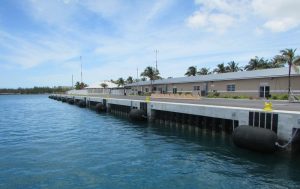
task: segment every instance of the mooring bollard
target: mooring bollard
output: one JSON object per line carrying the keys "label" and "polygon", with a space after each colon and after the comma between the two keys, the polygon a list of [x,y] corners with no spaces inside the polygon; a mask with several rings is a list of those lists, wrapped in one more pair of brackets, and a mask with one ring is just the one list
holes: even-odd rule
{"label": "mooring bollard", "polygon": [[266,102],[265,101],[263,110],[266,111],[272,111],[273,109],[272,103],[270,102]]}
{"label": "mooring bollard", "polygon": [[148,103],[149,103],[151,99],[150,100],[150,96],[146,96],[145,102],[146,101]]}

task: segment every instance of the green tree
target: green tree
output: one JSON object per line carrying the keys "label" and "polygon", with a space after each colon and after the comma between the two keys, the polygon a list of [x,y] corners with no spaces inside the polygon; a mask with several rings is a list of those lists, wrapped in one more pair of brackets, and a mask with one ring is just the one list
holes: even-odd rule
{"label": "green tree", "polygon": [[265,69],[270,67],[269,61],[264,59],[265,58],[260,58],[256,56],[255,58],[250,59],[249,63],[246,65],[244,69],[248,71],[255,70]]}
{"label": "green tree", "polygon": [[218,64],[217,67],[218,68],[215,68],[213,72],[216,73],[226,73],[227,71],[225,66],[223,62],[222,64]]}
{"label": "green tree", "polygon": [[104,88],[104,89],[108,87],[109,86],[105,83],[101,83],[100,86]]}
{"label": "green tree", "polygon": [[197,73],[197,75],[206,75],[211,74],[211,71],[210,73],[209,68],[206,68],[204,67],[200,69]]}
{"label": "green tree", "polygon": [[151,85],[151,93],[153,90],[153,81],[159,79],[160,79],[162,78],[158,75],[160,74],[158,70],[153,67],[147,66],[149,67],[146,67],[144,71],[141,74],[142,78],[143,77],[149,78]]}
{"label": "green tree", "polygon": [[129,84],[133,83],[133,77],[131,76],[129,76],[126,81],[127,84]]}
{"label": "green tree", "polygon": [[123,78],[121,76],[116,82],[116,85],[117,83],[118,87],[126,85],[125,84],[125,82]]}
{"label": "green tree", "polygon": [[88,85],[83,82],[80,83],[78,80],[75,84],[75,89],[78,90],[82,89],[88,86]]}
{"label": "green tree", "polygon": [[226,68],[227,72],[235,72],[242,71],[242,70],[239,66],[239,64],[233,61],[229,62],[228,61]]}
{"label": "green tree", "polygon": [[185,74],[187,76],[195,76],[197,74],[197,70],[196,66],[190,66]]}
{"label": "green tree", "polygon": [[277,68],[284,67],[284,63],[282,63],[281,58],[281,57],[277,55],[277,57],[276,55],[273,59],[272,58],[269,62],[268,68]]}
{"label": "green tree", "polygon": [[275,58],[278,64],[287,64],[289,69],[288,70],[288,95],[290,95],[291,85],[291,68],[294,67],[294,69],[298,72],[299,72],[298,68],[295,66],[298,65],[300,62],[300,57],[295,55],[296,49],[285,49],[280,51],[280,55],[277,55],[276,58]]}

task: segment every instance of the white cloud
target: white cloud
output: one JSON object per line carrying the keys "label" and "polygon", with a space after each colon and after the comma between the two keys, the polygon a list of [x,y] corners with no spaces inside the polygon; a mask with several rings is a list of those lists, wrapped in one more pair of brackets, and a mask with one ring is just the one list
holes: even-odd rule
{"label": "white cloud", "polygon": [[249,9],[249,1],[251,0],[195,0],[195,3],[201,6],[200,9],[201,9],[207,12],[215,12],[213,11],[220,12],[226,14],[233,15],[241,17],[244,15],[245,11]]}
{"label": "white cloud", "polygon": [[195,0],[195,3],[199,6],[199,10],[195,11],[192,16],[188,17],[187,21],[187,25],[192,28],[203,29],[207,31],[212,31],[218,33],[223,33],[229,29],[229,28],[233,27],[242,20],[244,19],[245,13],[249,8],[248,4],[248,0],[230,0],[232,1],[226,0]]}
{"label": "white cloud", "polygon": [[0,37],[4,43],[1,43],[0,48],[8,51],[6,54],[1,56],[4,60],[13,64],[22,66],[24,68],[31,68],[36,66],[40,64],[52,62],[58,62],[62,63],[67,60],[74,56],[78,56],[80,50],[75,46],[77,46],[74,42],[64,39],[60,37],[54,36],[50,39],[47,38],[51,36],[35,38],[34,43],[32,39],[24,39],[20,37],[14,36],[8,33],[0,32]]}
{"label": "white cloud", "polygon": [[192,28],[201,28],[206,26],[208,22],[208,15],[205,13],[203,13],[198,11],[196,12],[191,16],[187,19],[187,25]]}
{"label": "white cloud", "polygon": [[276,19],[268,21],[264,24],[264,27],[267,29],[271,30],[273,32],[284,32],[294,28],[298,26],[299,25],[299,21],[297,21],[292,18],[284,18],[282,19]]}
{"label": "white cloud", "polygon": [[252,3],[252,7],[254,11],[255,14],[261,17],[266,21],[263,25],[264,28],[273,32],[285,32],[300,26],[300,13],[299,9],[300,5],[300,1],[296,0],[253,0]]}
{"label": "white cloud", "polygon": [[187,19],[187,25],[192,28],[196,29],[200,28],[204,29],[218,33],[223,33],[232,26],[233,26],[236,21],[235,18],[229,15],[225,14],[217,14],[211,13],[213,14],[204,13],[197,11],[199,12],[194,13],[192,16]]}
{"label": "white cloud", "polygon": [[28,3],[26,3],[27,7],[25,10],[36,20],[49,25],[52,26],[58,27],[62,29],[66,30],[70,27],[71,21],[78,7],[74,6],[75,1],[61,1],[55,0],[57,1],[36,0],[28,0]]}
{"label": "white cloud", "polygon": [[126,5],[121,2],[123,1],[117,0],[102,1],[88,0],[83,0],[85,1],[80,1],[80,4],[84,7],[93,12],[99,14],[104,17],[110,17],[120,12],[120,10],[124,8],[125,6]]}
{"label": "white cloud", "polygon": [[159,15],[159,13],[160,13],[171,5],[172,1],[170,0],[159,0],[158,2],[157,0],[150,10],[146,17],[145,21],[151,20],[152,19]]}
{"label": "white cloud", "polygon": [[263,35],[264,31],[262,28],[258,27],[256,29],[255,27],[254,33],[258,36],[259,36]]}

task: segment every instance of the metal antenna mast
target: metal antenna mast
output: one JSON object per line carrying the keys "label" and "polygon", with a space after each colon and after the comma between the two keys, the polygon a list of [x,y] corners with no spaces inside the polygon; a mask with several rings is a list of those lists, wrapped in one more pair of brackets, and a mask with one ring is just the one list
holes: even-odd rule
{"label": "metal antenna mast", "polygon": [[155,51],[156,55],[156,70],[158,70],[157,63],[158,61],[157,60],[158,52],[160,52],[156,49]]}
{"label": "metal antenna mast", "polygon": [[80,56],[81,69],[81,84],[83,82],[82,79],[82,57]]}

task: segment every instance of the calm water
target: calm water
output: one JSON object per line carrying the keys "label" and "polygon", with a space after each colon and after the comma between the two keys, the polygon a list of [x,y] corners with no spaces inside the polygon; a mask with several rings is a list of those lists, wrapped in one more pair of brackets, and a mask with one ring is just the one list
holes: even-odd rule
{"label": "calm water", "polygon": [[239,149],[232,145],[230,137],[223,137],[215,135],[191,132],[187,129],[183,130],[152,125],[133,124],[124,119],[105,114],[98,114],[88,109],[83,109],[67,104],[48,99],[47,96],[0,96],[0,188],[239,188],[300,188],[300,156],[289,156],[284,154],[262,155]]}

